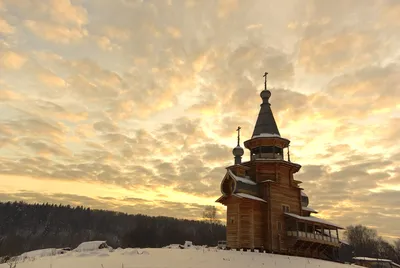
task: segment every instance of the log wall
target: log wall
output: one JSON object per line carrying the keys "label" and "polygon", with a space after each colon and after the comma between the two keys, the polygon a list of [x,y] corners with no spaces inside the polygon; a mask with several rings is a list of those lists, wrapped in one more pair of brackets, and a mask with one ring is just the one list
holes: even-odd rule
{"label": "log wall", "polygon": [[265,220],[267,212],[267,208],[266,204],[262,202],[244,198],[231,197],[226,201],[227,207],[227,248],[242,248],[251,249],[265,247],[264,238],[266,234],[265,225]]}
{"label": "log wall", "polygon": [[251,201],[247,199],[241,199],[241,201],[239,205],[240,229],[239,231],[240,235],[239,234],[240,247],[245,248],[254,248],[253,231],[253,210],[252,201]]}
{"label": "log wall", "polygon": [[230,248],[238,248],[239,246],[239,239],[238,241],[239,233],[239,203],[237,202],[231,202],[234,200],[229,200],[232,201],[227,204],[227,228],[226,226],[227,232],[227,247]]}
{"label": "log wall", "polygon": [[272,250],[285,250],[289,247],[286,242],[286,235],[285,230],[288,228],[285,226],[284,211],[283,206],[288,206],[289,210],[288,212],[296,214],[301,216],[300,189],[292,187],[287,183],[283,182],[288,179],[287,173],[286,176],[282,176],[281,184],[271,183],[270,198],[271,207],[272,229],[273,233],[272,236]]}

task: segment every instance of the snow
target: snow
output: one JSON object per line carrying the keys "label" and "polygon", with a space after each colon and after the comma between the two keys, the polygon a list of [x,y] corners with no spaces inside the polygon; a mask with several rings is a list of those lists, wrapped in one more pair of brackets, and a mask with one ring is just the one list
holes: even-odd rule
{"label": "snow", "polygon": [[331,226],[341,229],[343,229],[344,228],[338,225],[323,219],[318,218],[311,216],[301,216],[296,214],[285,212],[284,214],[298,219],[307,221],[311,222],[315,222]]}
{"label": "snow", "polygon": [[353,257],[353,260],[357,260],[373,262],[383,262],[392,263],[390,264],[394,267],[400,267],[400,265],[395,263],[392,261],[388,259],[371,258],[369,257]]}
{"label": "snow", "polygon": [[353,257],[354,260],[359,260],[374,261],[390,262],[392,261],[388,259],[386,259],[373,258],[367,257]]}
{"label": "snow", "polygon": [[251,185],[256,185],[256,183],[249,179],[242,177],[236,176],[232,171],[228,169],[228,172],[231,177],[235,180],[238,181]]}
{"label": "snow", "polygon": [[42,249],[26,252],[17,257],[17,259],[22,260],[30,259],[34,259],[39,257],[52,256],[59,254],[64,254],[62,253],[69,252],[62,249],[50,248],[46,248],[48,249]]}
{"label": "snow", "polygon": [[268,179],[266,180],[260,182],[260,183],[269,182],[276,182],[273,180]]}
{"label": "snow", "polygon": [[[188,267],[197,268],[248,268],[275,267],[296,268],[300,267],[311,268],[335,268],[358,267],[360,266],[342,264],[309,258],[252,252],[243,252],[220,250],[213,248],[197,247],[189,249],[169,249],[165,248],[157,249],[117,249],[110,253],[107,249],[102,249],[84,253],[71,251],[61,255],[41,257],[33,261],[28,261],[17,263],[17,268],[78,268],[141,268],[149,267],[158,268],[184,268]],[[0,268],[9,268],[10,264],[0,264]]]}
{"label": "snow", "polygon": [[307,211],[314,213],[319,213],[317,211],[310,207],[302,207],[302,210]]}
{"label": "snow", "polygon": [[272,133],[260,133],[259,135],[255,135],[251,138],[264,137],[282,137],[278,134]]}
{"label": "snow", "polygon": [[91,251],[96,250],[100,248],[100,246],[105,245],[103,246],[108,247],[106,243],[106,241],[88,241],[80,244],[74,251],[80,252],[87,251]]}
{"label": "snow", "polygon": [[185,241],[184,246],[186,248],[192,247],[193,245],[192,241]]}
{"label": "snow", "polygon": [[258,201],[266,202],[266,201],[258,197],[253,196],[248,194],[242,193],[235,193],[234,195],[244,198],[246,198]]}

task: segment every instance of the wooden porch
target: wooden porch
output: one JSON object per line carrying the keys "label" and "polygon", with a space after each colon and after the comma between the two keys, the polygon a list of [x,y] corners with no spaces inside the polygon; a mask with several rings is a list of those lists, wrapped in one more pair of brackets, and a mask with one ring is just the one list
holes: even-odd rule
{"label": "wooden porch", "polygon": [[337,258],[338,250],[340,246],[339,235],[338,230],[343,228],[320,218],[301,216],[289,213],[285,213],[286,234],[287,238],[288,252],[296,255],[330,259],[332,260]]}

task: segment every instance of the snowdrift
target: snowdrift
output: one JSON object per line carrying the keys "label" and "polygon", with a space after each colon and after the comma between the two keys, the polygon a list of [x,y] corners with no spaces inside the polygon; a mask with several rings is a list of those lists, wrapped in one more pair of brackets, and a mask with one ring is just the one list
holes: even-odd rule
{"label": "snowdrift", "polygon": [[[184,268],[188,267],[195,268],[253,268],[271,267],[294,268],[304,267],[307,268],[343,268],[350,267],[354,268],[359,266],[336,263],[313,259],[262,253],[229,251],[207,248],[196,248],[187,249],[166,248],[158,249],[117,249],[111,252],[107,249],[101,249],[85,252],[70,251],[61,255],[38,257],[34,260],[29,260],[22,262],[16,263],[16,268],[68,268],[72,267],[77,268],[134,268],[145,267]],[[0,264],[0,268],[5,268],[14,267],[7,264]]]}

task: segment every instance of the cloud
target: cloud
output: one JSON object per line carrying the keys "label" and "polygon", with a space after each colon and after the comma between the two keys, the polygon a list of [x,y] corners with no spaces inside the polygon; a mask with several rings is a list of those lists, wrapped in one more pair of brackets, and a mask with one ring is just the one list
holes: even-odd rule
{"label": "cloud", "polygon": [[194,203],[176,202],[167,201],[162,199],[149,200],[127,196],[125,197],[119,198],[104,196],[99,196],[89,197],[81,195],[69,194],[62,193],[48,194],[26,191],[20,191],[13,193],[0,193],[0,200],[5,201],[9,201],[13,200],[24,201],[32,203],[44,203],[67,204],[75,206],[82,205],[91,207],[93,209],[100,209],[115,210],[117,209],[122,212],[132,214],[143,214],[153,216],[170,216],[173,214],[179,218],[200,219],[205,206]]}
{"label": "cloud", "polygon": [[58,21],[62,23],[70,24],[83,25],[87,23],[88,21],[87,15],[87,11],[81,6],[73,5],[70,0],[51,0],[50,3],[49,12],[51,16],[53,21]]}
{"label": "cloud", "polygon": [[378,55],[372,54],[376,49],[377,45],[375,40],[370,36],[362,33],[347,33],[335,34],[334,37],[323,38],[319,37],[310,37],[301,41],[300,47],[299,64],[304,67],[306,72],[328,72],[328,70],[346,68],[347,66],[362,65],[370,62]]}
{"label": "cloud", "polygon": [[87,30],[83,27],[88,21],[86,10],[81,6],[72,4],[70,0],[63,0],[59,1],[53,0],[48,0],[38,3],[31,1],[18,2],[12,1],[5,1],[7,6],[11,12],[18,12],[23,17],[24,25],[36,35],[46,40],[57,43],[66,44],[83,38],[88,35]]}
{"label": "cloud", "polygon": [[2,19],[0,19],[0,33],[6,34],[10,34],[14,33],[15,29],[15,27],[11,26],[6,20]]}
{"label": "cloud", "polygon": [[[268,71],[268,87],[272,93],[271,106],[282,136],[291,139],[290,158],[304,166],[296,177],[301,180],[313,206],[325,217],[344,225],[355,222],[376,226],[382,217],[387,223],[378,230],[386,235],[400,235],[395,226],[397,208],[385,195],[393,197],[399,190],[399,93],[399,39],[397,35],[396,1],[381,1],[367,5],[362,1],[273,1],[269,3],[260,0],[244,1],[70,1],[66,0],[22,1],[3,0],[0,10],[1,51],[0,112],[0,144],[3,153],[0,159],[0,175],[26,179],[26,192],[11,192],[7,198],[16,199],[82,203],[121,211],[189,217],[198,216],[202,204],[212,204],[219,195],[219,185],[226,171],[224,167],[233,164],[232,148],[236,145],[236,127],[241,126],[241,144],[251,136],[261,102],[259,94],[264,86],[263,72]],[[33,190],[37,180],[47,181],[43,187],[49,194],[43,195]],[[60,195],[57,186],[71,182],[70,195]],[[3,181],[0,186],[19,190],[17,182]],[[87,184],[92,185],[83,192],[81,188]],[[188,200],[186,204],[179,204],[178,200]],[[242,160],[248,160],[248,150]]]}
{"label": "cloud", "polygon": [[23,97],[21,95],[13,91],[9,90],[2,89],[4,90],[0,90],[0,102],[8,101],[13,100],[17,100]]}
{"label": "cloud", "polygon": [[27,59],[22,55],[18,53],[11,51],[5,51],[0,58],[0,66],[1,66],[7,69],[17,70],[19,69],[26,63]]}
{"label": "cloud", "polygon": [[43,73],[39,75],[39,79],[43,82],[50,87],[64,87],[66,86],[66,82],[61,78],[49,72],[50,73]]}
{"label": "cloud", "polygon": [[[396,212],[397,208],[396,201],[387,201],[390,195],[399,195],[399,191],[387,189],[380,192],[372,192],[371,189],[378,188],[378,186],[390,179],[392,176],[389,172],[385,171],[393,165],[393,161],[389,160],[382,160],[379,156],[373,157],[366,155],[359,155],[354,151],[348,151],[344,158],[336,163],[340,168],[339,170],[333,169],[326,165],[305,165],[297,176],[303,182],[306,193],[310,196],[310,206],[318,210],[326,217],[334,218],[343,224],[348,225],[351,223],[359,223],[370,226],[378,227],[376,217],[385,219],[388,223],[386,228],[394,227],[393,223],[397,216]],[[338,154],[343,154],[343,149],[348,148],[348,145],[342,144],[331,148],[331,158]]]}
{"label": "cloud", "polygon": [[65,129],[61,123],[51,122],[38,118],[25,118],[27,119],[15,120],[10,120],[6,122],[3,122],[3,126],[11,131],[12,135],[19,136],[23,133],[26,132],[35,137],[46,137],[50,139],[59,140],[61,139],[65,131]]}
{"label": "cloud", "polygon": [[96,122],[93,126],[94,129],[101,132],[116,132],[118,131],[118,127],[112,122],[98,121],[100,122]]}
{"label": "cloud", "polygon": [[25,21],[25,26],[38,36],[39,36],[49,41],[66,44],[72,42],[79,40],[88,35],[87,31],[85,29],[75,28],[71,28],[61,25],[56,25],[44,22],[28,20]]}

